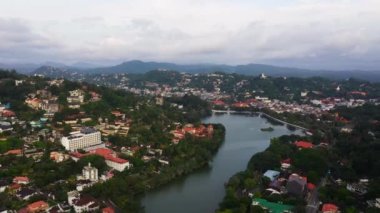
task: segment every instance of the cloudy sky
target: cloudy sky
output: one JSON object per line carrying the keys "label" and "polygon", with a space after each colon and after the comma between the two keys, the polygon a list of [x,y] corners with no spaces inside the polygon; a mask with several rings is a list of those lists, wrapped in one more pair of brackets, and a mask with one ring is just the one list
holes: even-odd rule
{"label": "cloudy sky", "polygon": [[100,64],[110,64],[133,59],[172,62],[184,64],[199,63],[223,63],[228,64],[261,63],[311,68],[334,69],[373,69],[380,70],[380,0],[32,0],[0,0],[0,63],[15,63],[55,61],[67,63],[84,62]]}

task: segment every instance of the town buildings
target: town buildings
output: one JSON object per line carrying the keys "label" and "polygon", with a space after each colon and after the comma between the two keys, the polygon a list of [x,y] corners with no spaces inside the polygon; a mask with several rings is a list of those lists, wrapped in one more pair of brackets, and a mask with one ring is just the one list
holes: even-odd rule
{"label": "town buildings", "polygon": [[83,91],[79,89],[68,92],[71,94],[67,97],[68,106],[69,108],[76,109],[80,108],[80,105],[84,103],[84,91]]}
{"label": "town buildings", "polygon": [[91,163],[89,163],[88,166],[85,166],[82,171],[82,175],[83,179],[92,181],[97,182],[98,180],[98,169],[94,167],[91,166]]}
{"label": "town buildings", "polygon": [[65,148],[66,150],[73,151],[80,149],[95,149],[100,147],[104,147],[104,145],[101,140],[101,133],[93,128],[88,127],[84,127],[79,131],[75,132],[71,132],[69,136],[65,137],[62,137],[61,142],[61,143]]}
{"label": "town buildings", "polygon": [[99,210],[100,206],[98,201],[94,198],[90,196],[86,195],[82,195],[77,191],[71,191],[67,193],[68,195],[68,201],[69,205],[73,207],[76,213],[89,212],[91,212]]}
{"label": "town buildings", "polygon": [[49,204],[44,201],[37,201],[33,203],[32,203],[27,206],[27,212],[30,213],[44,212],[45,211],[49,208]]}
{"label": "town buildings", "polygon": [[71,153],[71,156],[74,161],[78,161],[81,158],[85,156],[92,155],[98,155],[104,157],[106,165],[118,171],[122,171],[126,169],[128,169],[132,166],[129,161],[121,158],[117,157],[116,153],[109,149],[105,148],[98,148],[93,150],[92,150],[85,154],[83,154],[76,152]]}

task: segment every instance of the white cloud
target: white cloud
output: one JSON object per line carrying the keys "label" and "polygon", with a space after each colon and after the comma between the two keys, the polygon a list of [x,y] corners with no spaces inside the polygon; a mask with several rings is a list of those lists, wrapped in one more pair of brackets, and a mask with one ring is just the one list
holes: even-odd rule
{"label": "white cloud", "polygon": [[380,64],[377,58],[380,52],[380,0],[283,0],[280,5],[277,1],[221,0],[139,0],[124,1],[120,0],[109,1],[105,0],[37,0],[32,2],[25,0],[14,0],[10,2],[0,1],[0,40],[0,61],[43,61],[52,60],[65,62],[84,61],[118,61],[134,59],[151,60],[161,60],[184,63],[208,62],[237,64],[249,62],[287,64],[320,68],[353,68],[376,69]]}

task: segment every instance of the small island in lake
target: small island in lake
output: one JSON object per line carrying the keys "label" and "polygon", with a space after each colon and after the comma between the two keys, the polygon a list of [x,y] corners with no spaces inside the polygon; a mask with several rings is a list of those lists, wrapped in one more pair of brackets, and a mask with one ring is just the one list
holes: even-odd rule
{"label": "small island in lake", "polygon": [[272,127],[268,127],[266,128],[261,128],[261,131],[266,131],[270,132],[274,130]]}

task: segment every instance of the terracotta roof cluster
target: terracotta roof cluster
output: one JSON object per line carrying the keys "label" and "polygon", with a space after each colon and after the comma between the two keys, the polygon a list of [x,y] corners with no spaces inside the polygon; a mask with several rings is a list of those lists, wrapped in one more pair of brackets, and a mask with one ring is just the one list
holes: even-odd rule
{"label": "terracotta roof cluster", "polygon": [[311,142],[305,141],[296,141],[294,144],[299,148],[307,149],[315,147],[314,146]]}
{"label": "terracotta roof cluster", "polygon": [[334,213],[338,212],[338,207],[336,205],[329,203],[327,203],[323,205],[322,208],[322,212],[325,213]]}
{"label": "terracotta roof cluster", "polygon": [[102,213],[115,213],[115,210],[114,209],[110,207],[107,207],[102,209]]}
{"label": "terracotta roof cluster", "polygon": [[47,203],[44,201],[38,201],[33,203],[32,203],[27,206],[28,213],[29,212],[39,212],[45,210],[49,207],[48,203]]}
{"label": "terracotta roof cluster", "polygon": [[116,155],[112,150],[105,148],[97,148],[99,149],[92,150],[88,153],[84,154],[78,153],[80,152],[75,152],[71,153],[72,156],[77,158],[81,158],[89,155],[93,155],[93,154],[101,156],[105,158],[105,160],[108,160],[117,163],[121,164],[129,162],[128,160],[116,157]]}
{"label": "terracotta roof cluster", "polygon": [[245,108],[249,107],[249,103],[245,102],[237,102],[231,105],[234,107]]}
{"label": "terracotta roof cluster", "polygon": [[6,109],[4,109],[1,113],[3,117],[14,117],[16,115],[13,111]]}
{"label": "terracotta roof cluster", "polygon": [[22,154],[22,150],[20,149],[12,149],[14,150],[10,150],[3,154],[8,155],[12,155],[10,154],[17,155],[21,155]]}
{"label": "terracotta roof cluster", "polygon": [[196,137],[210,137],[213,133],[214,130],[212,125],[211,124],[206,127],[205,125],[200,125],[199,127],[195,127],[192,125],[186,125],[185,127],[171,131],[174,137],[172,141],[174,142],[178,142],[183,139],[184,139],[186,134],[188,134],[192,135]]}
{"label": "terracotta roof cluster", "polygon": [[226,105],[224,101],[220,100],[217,100],[213,101],[214,106],[215,105],[222,106]]}
{"label": "terracotta roof cluster", "polygon": [[13,178],[13,182],[16,183],[25,182],[29,182],[30,181],[28,177],[24,176],[17,176]]}

